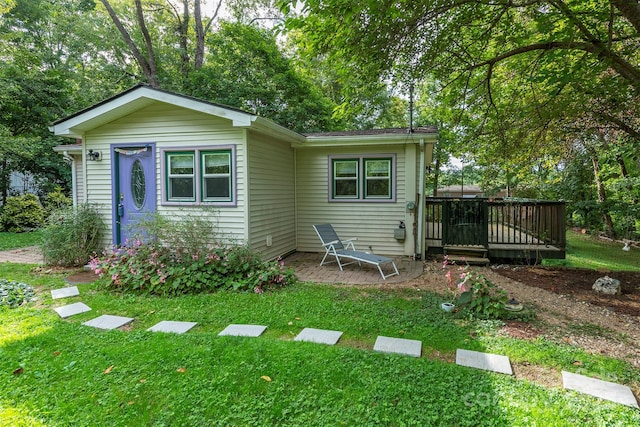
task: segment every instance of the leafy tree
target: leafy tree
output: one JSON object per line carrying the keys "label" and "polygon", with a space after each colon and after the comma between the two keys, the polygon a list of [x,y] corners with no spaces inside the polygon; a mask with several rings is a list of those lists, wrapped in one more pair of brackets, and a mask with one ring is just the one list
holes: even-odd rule
{"label": "leafy tree", "polygon": [[201,69],[193,72],[187,91],[190,95],[210,100],[248,111],[270,119],[288,128],[299,131],[315,131],[333,129],[337,124],[331,119],[333,104],[315,86],[296,71],[291,61],[280,52],[273,32],[242,24],[224,22],[216,33],[210,35],[208,39],[208,54],[212,59],[207,61]]}

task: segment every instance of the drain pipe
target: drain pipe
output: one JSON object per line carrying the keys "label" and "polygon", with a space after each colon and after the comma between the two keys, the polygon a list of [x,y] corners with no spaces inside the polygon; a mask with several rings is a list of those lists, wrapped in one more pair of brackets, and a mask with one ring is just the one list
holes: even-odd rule
{"label": "drain pipe", "polygon": [[420,154],[419,185],[420,185],[418,193],[418,209],[417,214],[418,230],[416,242],[416,253],[420,255],[423,261],[425,257],[424,244],[423,226],[424,228],[424,207],[425,203],[424,196],[426,184],[425,181],[425,172],[426,168],[425,163],[425,143],[424,138],[420,138],[419,142],[420,146]]}
{"label": "drain pipe", "polygon": [[75,158],[69,154],[66,150],[63,153],[63,158],[69,163],[71,167],[72,179],[72,196],[73,206],[76,207],[77,205],[77,191],[76,187],[77,183],[76,176],[76,171]]}

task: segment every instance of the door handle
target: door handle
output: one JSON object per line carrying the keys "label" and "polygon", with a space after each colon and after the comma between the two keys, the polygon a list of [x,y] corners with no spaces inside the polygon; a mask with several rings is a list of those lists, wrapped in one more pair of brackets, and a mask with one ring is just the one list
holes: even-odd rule
{"label": "door handle", "polygon": [[119,203],[117,209],[118,216],[120,217],[124,216],[124,205],[121,203]]}

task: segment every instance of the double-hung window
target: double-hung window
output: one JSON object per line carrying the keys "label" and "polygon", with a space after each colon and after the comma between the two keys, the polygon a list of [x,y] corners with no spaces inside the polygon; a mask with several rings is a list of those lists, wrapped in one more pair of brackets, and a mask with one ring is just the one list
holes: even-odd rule
{"label": "double-hung window", "polygon": [[395,157],[377,156],[373,157],[368,156],[364,157],[330,157],[330,201],[395,201],[394,179],[395,173]]}
{"label": "double-hung window", "polygon": [[234,205],[235,186],[234,177],[234,150],[226,148],[222,149],[208,147],[177,151],[165,150],[164,156],[165,195],[162,200],[167,204],[178,203],[212,203],[224,205]]}
{"label": "double-hung window", "polygon": [[203,151],[201,155],[202,185],[202,200],[206,202],[227,201],[231,200],[232,183],[231,176],[231,151]]}
{"label": "double-hung window", "polygon": [[172,201],[191,202],[195,202],[195,156],[193,152],[175,152],[171,153],[167,153],[167,200]]}

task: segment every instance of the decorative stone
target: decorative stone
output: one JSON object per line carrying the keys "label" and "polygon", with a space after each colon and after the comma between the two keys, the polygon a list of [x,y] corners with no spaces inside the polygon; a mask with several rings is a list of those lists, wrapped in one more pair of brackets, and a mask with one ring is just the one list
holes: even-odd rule
{"label": "decorative stone", "polygon": [[233,336],[256,337],[260,336],[268,326],[258,325],[236,324],[231,324],[218,334],[220,336]]}
{"label": "decorative stone", "polygon": [[621,283],[619,280],[605,276],[597,279],[592,287],[593,290],[599,293],[610,295],[617,295],[621,294]]}
{"label": "decorative stone", "polygon": [[61,318],[65,318],[82,313],[87,312],[92,309],[82,302],[72,304],[63,306],[55,308],[54,309],[59,315]]}
{"label": "decorative stone", "polygon": [[146,330],[153,332],[161,332],[181,334],[185,333],[197,325],[198,324],[195,322],[169,321],[162,321]]}
{"label": "decorative stone", "polygon": [[84,325],[94,327],[100,329],[110,330],[119,328],[133,321],[135,319],[126,317],[110,315],[103,315],[89,321],[83,323]]}
{"label": "decorative stone", "polygon": [[506,356],[461,349],[457,349],[456,354],[456,364],[463,366],[500,373],[508,375],[512,375],[513,373],[509,358]]}
{"label": "decorative stone", "polygon": [[76,285],[71,287],[68,287],[59,289],[55,289],[51,290],[51,293],[52,299],[58,299],[70,297],[79,295],[79,291]]}
{"label": "decorative stone", "polygon": [[396,353],[416,357],[421,357],[421,350],[422,342],[418,340],[414,340],[381,336],[378,336],[374,345],[374,350],[377,351],[387,353]]}
{"label": "decorative stone", "polygon": [[340,331],[326,330],[310,328],[305,328],[293,339],[296,341],[301,341],[317,343],[321,344],[334,345],[338,342],[343,333]]}
{"label": "decorative stone", "polygon": [[562,371],[563,384],[564,388],[573,390],[596,397],[636,408],[640,408],[630,388],[626,386],[593,378],[588,377],[564,371]]}

